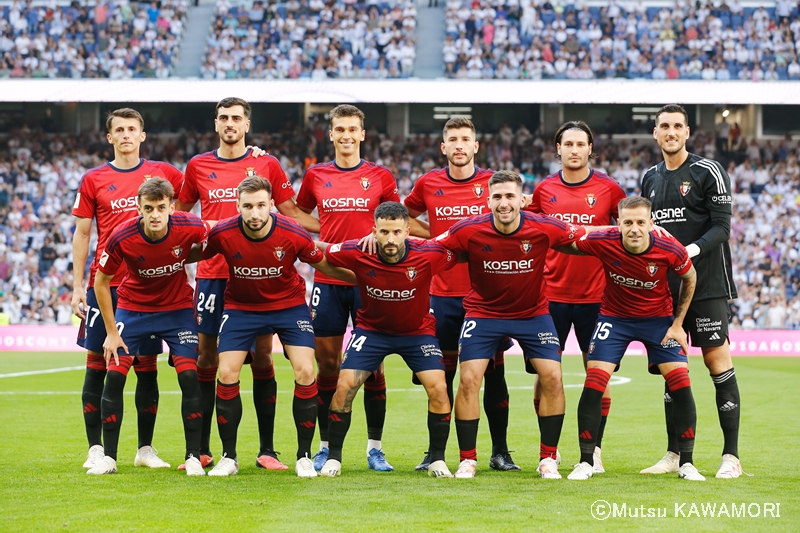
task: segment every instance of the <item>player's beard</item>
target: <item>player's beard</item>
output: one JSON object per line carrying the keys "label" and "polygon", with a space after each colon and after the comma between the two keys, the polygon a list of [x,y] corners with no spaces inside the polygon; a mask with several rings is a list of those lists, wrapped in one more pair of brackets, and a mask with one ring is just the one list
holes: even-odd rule
{"label": "player's beard", "polygon": [[382,257],[387,260],[392,260],[397,258],[401,258],[405,252],[405,245],[406,244],[402,243],[394,246],[394,250],[390,252],[385,251],[388,245],[379,245],[379,252]]}
{"label": "player's beard", "polygon": [[253,221],[250,220],[246,221],[246,225],[249,230],[255,233],[257,233],[264,229],[270,220],[266,219],[264,220],[263,220],[261,224],[256,228],[253,227]]}
{"label": "player's beard", "polygon": [[232,139],[226,136],[224,131],[220,138],[222,142],[228,145],[235,145],[239,143],[243,139],[244,135],[242,132],[241,134],[237,133]]}
{"label": "player's beard", "polygon": [[448,157],[448,160],[451,165],[457,167],[463,167],[468,165],[472,162],[474,158],[474,154],[470,156],[469,156],[462,162],[457,162],[455,159],[455,155],[454,153],[453,157]]}

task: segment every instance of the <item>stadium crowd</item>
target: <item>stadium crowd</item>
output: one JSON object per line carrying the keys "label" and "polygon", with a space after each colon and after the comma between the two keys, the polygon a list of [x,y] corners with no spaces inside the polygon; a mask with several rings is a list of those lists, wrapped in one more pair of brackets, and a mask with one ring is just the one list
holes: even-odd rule
{"label": "stadium crowd", "polygon": [[303,1],[293,0],[283,3],[265,3],[261,0],[236,6],[228,0],[218,0],[216,7],[217,15],[209,35],[206,59],[201,69],[202,77],[208,79],[243,78],[269,79],[298,78],[324,79],[331,78],[408,78],[412,73],[415,56],[416,9],[414,0],[407,0],[393,4],[372,2],[360,3],[342,0],[327,3],[322,0]]}
{"label": "stadium crowd", "polygon": [[565,4],[548,0],[502,0],[495,2],[484,0],[448,0],[446,7],[446,38],[443,50],[446,77],[476,79],[581,79],[616,78],[731,80],[799,80],[800,72],[797,56],[800,49],[800,25],[797,0],[778,0],[773,7],[744,8],[739,0],[717,2],[678,0],[670,8],[648,6],[640,0],[623,1],[611,0],[601,7],[569,2]]}
{"label": "stadium crowd", "polygon": [[187,10],[187,0],[161,0],[150,2],[131,2],[127,0],[100,0],[96,3],[74,2],[68,4],[51,0],[33,6],[32,0],[13,0],[10,5],[0,6],[0,77],[65,78],[167,78],[177,56]]}
{"label": "stadium crowd", "polygon": [[[84,171],[104,163],[111,152],[103,134],[53,135],[22,127],[0,141],[0,305],[11,323],[71,323],[71,240],[75,220],[70,214],[76,191]],[[697,130],[688,141],[689,150],[727,165],[734,193],[731,235],[735,277],[741,296],[731,305],[734,312],[732,329],[800,329],[800,147],[789,139],[761,144],[743,139],[735,146],[718,151],[714,133]],[[531,192],[542,178],[560,169],[550,138],[542,132],[503,125],[497,134],[479,136],[478,165],[485,168],[516,170],[526,181],[526,192]],[[401,198],[407,197],[419,175],[447,164],[439,149],[440,139],[425,135],[412,136],[403,141],[368,129],[361,156],[388,167],[397,180]],[[267,150],[278,158],[297,191],[308,166],[332,158],[332,145],[327,140],[326,122],[310,122],[308,126],[288,125],[278,132],[250,134],[247,141]],[[640,180],[645,170],[660,160],[660,153],[654,141],[613,140],[608,136],[596,135],[594,149],[598,156],[590,165],[613,176],[629,194],[639,193]],[[151,135],[141,148],[144,158],[168,161],[183,170],[190,157],[216,148],[218,134],[211,132],[205,134]],[[312,269],[300,264],[299,270],[310,282]]]}

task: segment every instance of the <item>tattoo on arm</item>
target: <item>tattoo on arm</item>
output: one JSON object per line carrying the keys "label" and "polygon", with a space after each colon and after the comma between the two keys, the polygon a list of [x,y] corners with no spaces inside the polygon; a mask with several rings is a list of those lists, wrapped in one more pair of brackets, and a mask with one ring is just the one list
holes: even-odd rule
{"label": "tattoo on arm", "polygon": [[352,403],[359,389],[369,377],[372,373],[372,372],[360,370],[356,370],[353,385],[347,392],[344,401],[344,412],[349,412],[352,408]]}

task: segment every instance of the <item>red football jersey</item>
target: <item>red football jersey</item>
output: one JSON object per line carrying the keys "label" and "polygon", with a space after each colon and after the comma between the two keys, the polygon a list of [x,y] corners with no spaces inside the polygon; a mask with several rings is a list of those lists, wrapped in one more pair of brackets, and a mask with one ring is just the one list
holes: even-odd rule
{"label": "red football jersey", "polygon": [[227,262],[229,277],[225,294],[225,308],[252,311],[272,311],[306,304],[305,296],[306,288],[305,282],[294,266],[296,258],[310,264],[319,263],[324,257],[307,231],[294,221],[279,214],[272,213],[273,225],[268,235],[261,239],[253,240],[244,233],[241,215],[221,220],[212,230],[202,254],[205,260],[221,254]]}
{"label": "red football jersey", "polygon": [[[575,184],[564,182],[560,171],[544,179],[534,190],[531,205],[527,208],[534,212],[552,216],[569,223],[591,226],[604,226],[613,224],[618,215],[618,202],[626,197],[626,193],[612,177],[592,169],[588,178],[582,182]],[[545,273],[547,299],[552,301],[577,304],[596,303],[601,301],[605,284],[604,272],[600,261],[592,257],[576,257],[550,250],[547,255]]]}
{"label": "red football jersey", "polygon": [[329,246],[326,255],[330,264],[352,270],[357,277],[362,305],[357,312],[356,321],[360,328],[398,335],[419,335],[424,334],[435,335],[435,319],[430,312],[430,284],[433,273],[452,268],[458,260],[451,252],[435,242],[407,239],[406,244],[406,254],[398,263],[390,264],[382,260],[379,254],[369,254],[361,251],[355,240]]}
{"label": "red football jersey", "polygon": [[502,318],[506,319],[527,318],[548,313],[548,301],[544,293],[544,259],[548,249],[569,244],[585,234],[584,228],[565,223],[554,218],[522,211],[520,228],[508,235],[499,233],[494,227],[492,213],[476,216],[457,223],[447,232],[437,237],[437,241],[454,252],[468,254],[468,260],[471,289],[463,301],[467,318]]}
{"label": "red football jersey", "polygon": [[691,269],[692,263],[684,247],[673,237],[662,238],[651,234],[651,244],[647,251],[640,254],[634,254],[627,251],[622,244],[622,237],[618,228],[611,229],[590,233],[576,243],[579,250],[596,257],[601,261],[607,281],[600,311],[603,315],[635,318],[672,316],[673,308],[671,294],[667,279],[670,268],[678,275],[683,275]]}
{"label": "red football jersey", "polygon": [[[387,168],[362,159],[360,164],[350,169],[342,169],[333,162],[312,165],[306,172],[296,201],[300,207],[307,210],[318,209],[321,230],[319,239],[328,243],[338,243],[351,239],[359,239],[370,233],[374,226],[374,211],[382,202],[389,201],[400,202],[395,179]],[[326,284],[345,285],[349,284],[315,271],[315,280]]]}
{"label": "red football jersey", "polygon": [[[448,169],[433,169],[419,178],[410,194],[403,202],[410,209],[421,212],[428,212],[431,235],[441,235],[457,222],[473,215],[478,215],[489,212],[488,201],[488,181],[495,171],[477,168],[474,174],[466,180],[456,180],[450,177]],[[463,297],[468,294],[470,287],[468,267],[466,263],[461,263],[451,270],[434,276],[430,293],[436,296]]]}
{"label": "red football jersey", "polygon": [[[133,169],[121,170],[107,163],[86,172],[80,182],[72,212],[73,216],[82,218],[95,219],[97,227],[97,245],[94,257],[90,267],[89,288],[93,287],[98,262],[114,229],[127,220],[138,217],[138,188],[146,180],[152,178],[163,178],[171,183],[177,195],[183,186],[183,174],[173,166],[163,162],[141,159],[139,165]],[[111,284],[118,287],[126,273],[125,265],[120,263],[120,270],[116,272]]]}
{"label": "red football jersey", "polygon": [[105,274],[115,274],[123,262],[127,265],[128,271],[117,290],[118,308],[139,312],[157,312],[193,308],[193,290],[188,281],[184,266],[193,244],[205,241],[209,232],[209,225],[191,213],[175,212],[170,217],[167,235],[158,241],[152,241],[146,237],[139,218],[129,220],[118,227],[111,236],[98,265],[99,270]]}
{"label": "red football jersey", "polygon": [[[238,186],[244,178],[257,175],[265,178],[272,184],[272,198],[276,206],[292,198],[294,194],[291,183],[276,158],[269,155],[263,155],[257,158],[252,158],[250,149],[241,157],[234,159],[221,159],[215,150],[192,157],[187,166],[185,184],[178,199],[187,204],[191,204],[200,201],[202,220],[217,221],[238,215],[236,204],[238,196]],[[223,256],[201,262],[198,266],[197,278],[206,279],[224,279],[228,277],[228,269]]]}

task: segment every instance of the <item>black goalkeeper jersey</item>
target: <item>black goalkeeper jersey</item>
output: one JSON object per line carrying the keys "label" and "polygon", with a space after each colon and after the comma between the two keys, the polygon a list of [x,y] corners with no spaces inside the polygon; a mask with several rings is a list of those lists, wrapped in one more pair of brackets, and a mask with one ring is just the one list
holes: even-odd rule
{"label": "black goalkeeper jersey", "polygon": [[[697,285],[693,301],[717,298],[736,299],[738,295],[733,280],[729,240],[730,232],[732,194],[729,177],[719,163],[690,153],[686,161],[675,171],[667,170],[664,161],[648,169],[642,180],[642,195],[651,201],[655,222],[666,229],[685,246],[693,243],[700,247],[700,254],[692,259],[697,272]],[[673,294],[677,294],[681,279],[671,273],[670,284]]]}

